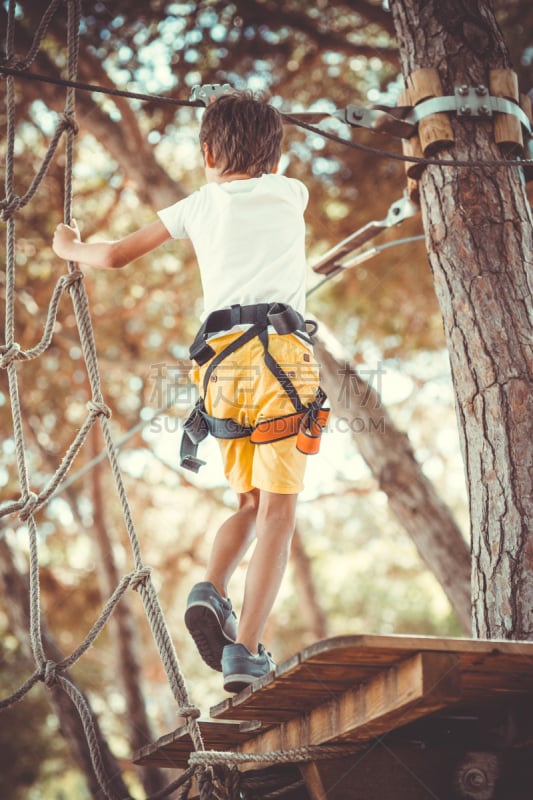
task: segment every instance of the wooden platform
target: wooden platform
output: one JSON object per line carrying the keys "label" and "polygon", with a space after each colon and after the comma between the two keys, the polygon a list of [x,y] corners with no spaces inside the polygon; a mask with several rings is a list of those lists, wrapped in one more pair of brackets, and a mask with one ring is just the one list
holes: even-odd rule
{"label": "wooden platform", "polygon": [[[488,746],[485,723],[501,727],[511,714],[513,721],[503,739],[492,746],[527,749],[532,762],[533,747],[533,643],[393,636],[347,636],[321,641],[284,662],[272,673],[237,695],[224,700],[210,710],[210,717],[200,722],[206,749],[253,753],[333,743],[358,743],[363,750],[377,741],[390,741],[392,747],[401,747],[414,736],[420,741],[431,740],[440,749],[445,730],[454,729],[453,746],[460,742],[460,752]],[[185,768],[193,746],[185,728],[179,728],[135,753],[134,763]],[[309,799],[344,798],[341,789],[329,794],[316,768],[302,767]],[[455,794],[449,797],[483,798],[482,794]],[[502,800],[521,799],[521,795],[507,792]],[[409,800],[427,796],[410,791]],[[370,799],[375,796],[367,791],[362,797]],[[533,778],[528,797],[533,797]],[[488,800],[499,796],[487,794]]]}

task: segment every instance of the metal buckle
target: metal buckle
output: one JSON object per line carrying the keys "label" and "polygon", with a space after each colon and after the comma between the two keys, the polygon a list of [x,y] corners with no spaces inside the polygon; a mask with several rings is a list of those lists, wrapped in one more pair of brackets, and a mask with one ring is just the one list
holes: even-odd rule
{"label": "metal buckle", "polygon": [[207,462],[204,461],[193,456],[187,455],[182,458],[180,462],[180,466],[193,472],[198,473],[201,466],[205,465]]}

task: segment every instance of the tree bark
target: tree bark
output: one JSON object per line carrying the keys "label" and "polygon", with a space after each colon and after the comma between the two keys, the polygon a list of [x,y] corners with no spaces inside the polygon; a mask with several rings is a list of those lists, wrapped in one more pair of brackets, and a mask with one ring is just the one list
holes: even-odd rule
{"label": "tree bark", "polygon": [[[533,351],[531,269],[532,261],[532,223],[521,171],[517,167],[488,168],[427,166],[420,180],[420,196],[428,253],[444,323],[450,358],[471,514],[473,627],[476,637],[528,640],[533,637]],[[478,0],[428,0],[392,0],[391,5],[400,46],[404,76],[421,67],[436,67],[445,95],[453,95],[456,85],[489,85],[489,69],[510,67],[507,52],[489,3]],[[436,156],[471,161],[503,158],[495,142],[492,122],[451,116],[456,143]]]}
{"label": "tree bark", "polygon": [[431,482],[426,478],[417,462],[407,435],[397,429],[382,404],[378,392],[349,366],[336,360],[319,338],[315,346],[315,354],[321,369],[321,382],[328,395],[328,400],[333,412],[350,432],[361,454],[377,481],[381,490],[386,493],[391,510],[413,541],[422,559],[440,583],[465,632],[469,633],[471,616],[469,576],[470,566],[468,548],[450,510],[440,498]]}

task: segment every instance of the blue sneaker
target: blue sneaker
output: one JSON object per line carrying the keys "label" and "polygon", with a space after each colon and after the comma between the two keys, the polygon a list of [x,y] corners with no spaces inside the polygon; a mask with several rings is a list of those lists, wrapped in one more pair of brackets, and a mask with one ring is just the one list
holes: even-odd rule
{"label": "blue sneaker", "polygon": [[189,593],[185,615],[185,624],[195,642],[202,659],[214,670],[222,671],[221,660],[224,647],[234,642],[237,634],[237,620],[230,600],[222,597],[210,582],[202,582],[195,585]]}
{"label": "blue sneaker", "polygon": [[239,692],[251,684],[257,679],[266,675],[275,669],[276,665],[268,651],[259,643],[258,654],[254,655],[243,645],[239,643],[224,646],[222,657],[222,668],[224,679],[224,689],[229,692]]}

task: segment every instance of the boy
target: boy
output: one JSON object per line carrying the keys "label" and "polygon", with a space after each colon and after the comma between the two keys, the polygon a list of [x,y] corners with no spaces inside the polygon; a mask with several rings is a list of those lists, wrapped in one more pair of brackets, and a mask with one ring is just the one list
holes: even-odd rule
{"label": "boy", "polygon": [[[301,182],[276,174],[281,151],[282,117],[273,107],[244,93],[216,98],[203,113],[200,134],[207,183],[201,189],[159,213],[158,220],[117,241],[82,243],[76,223],[58,226],[53,241],[54,252],[62,258],[101,268],[120,268],[172,238],[191,238],[198,261],[204,297],[203,325],[190,351],[197,364],[193,371],[202,398],[192,418],[218,436],[227,480],[237,494],[237,510],[217,532],[203,581],[191,588],[184,620],[205,662],[222,673],[226,691],[238,691],[276,667],[260,640],[284,573],[294,528],[297,497],[302,488],[306,457],[295,445],[296,428],[288,430],[289,421],[312,408],[314,423],[319,402],[318,371],[304,321],[305,285],[304,212],[309,195]],[[227,594],[228,581],[255,537],[256,543],[247,571],[239,626]],[[181,463],[198,468],[194,444]]]}

